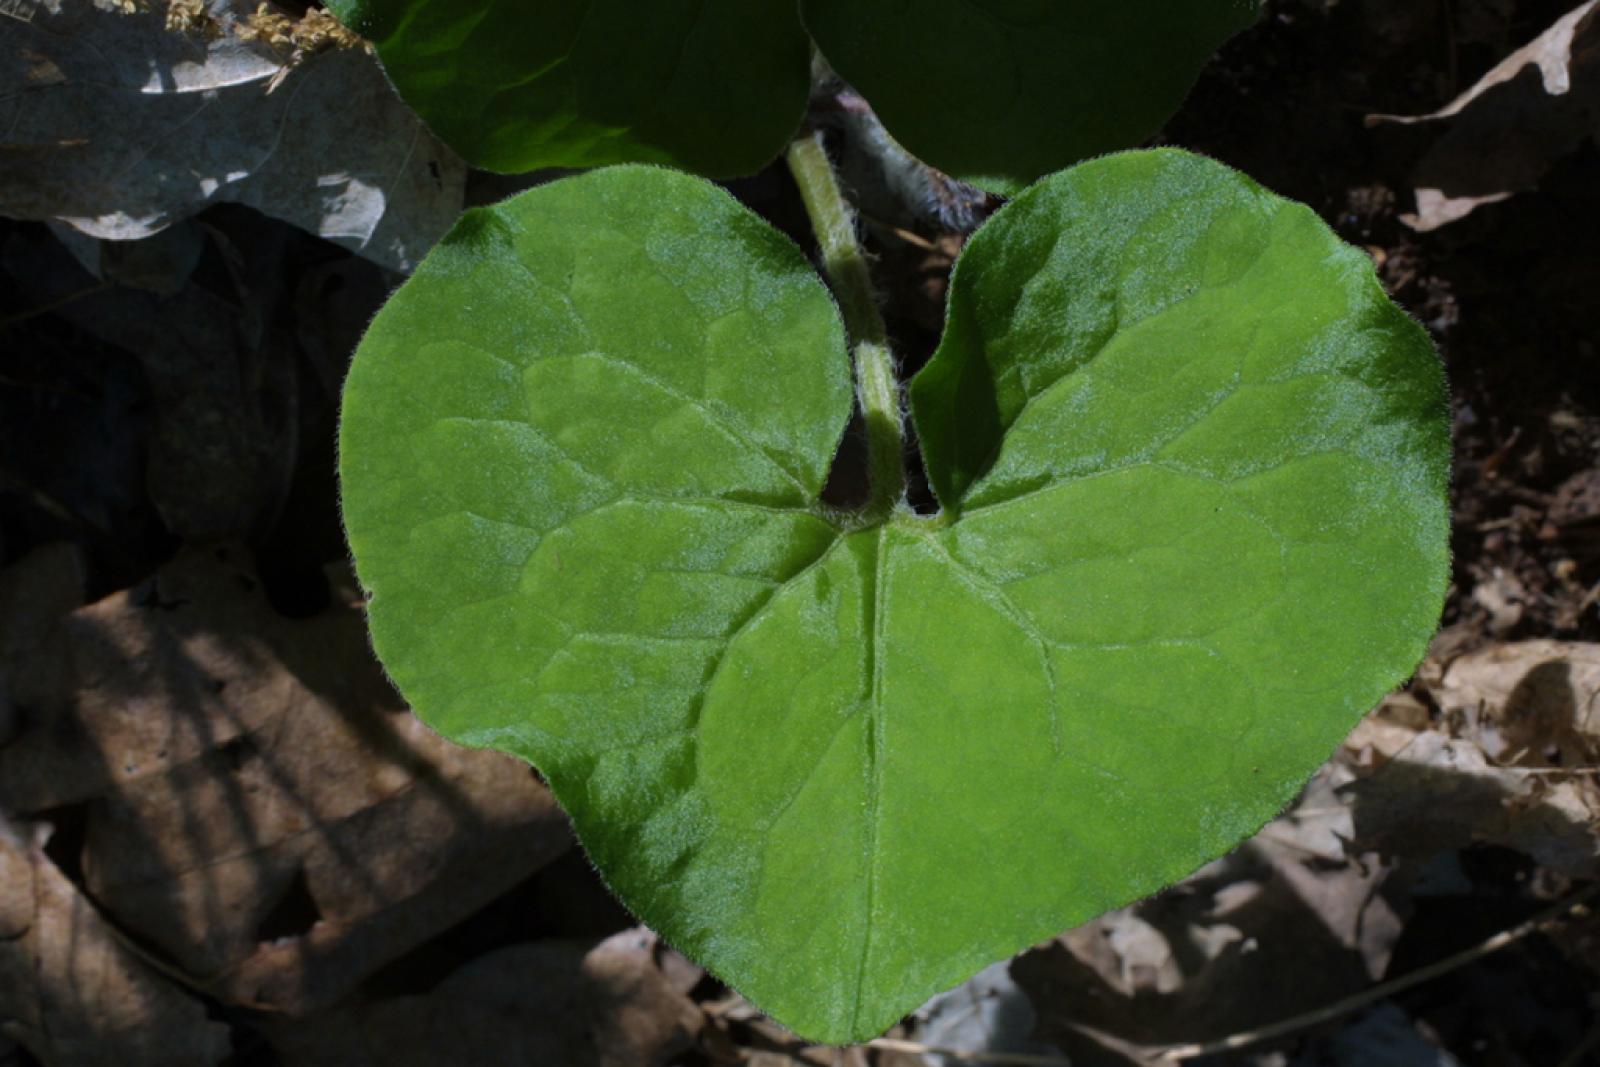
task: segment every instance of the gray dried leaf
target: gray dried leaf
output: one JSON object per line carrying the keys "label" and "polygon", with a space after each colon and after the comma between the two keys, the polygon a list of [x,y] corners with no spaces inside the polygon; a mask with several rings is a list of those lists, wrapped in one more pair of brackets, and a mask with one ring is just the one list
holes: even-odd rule
{"label": "gray dried leaf", "polygon": [[[1339,797],[1339,787],[1354,777],[1341,756],[1320,771],[1294,806],[1239,849],[1157,897],[1107,915],[1017,959],[1011,971],[1040,1013],[1040,1035],[1087,1063],[1149,1064],[1171,1047],[1214,1040],[1319,1007],[1366,986],[1384,974],[1403,926],[1392,868],[1350,847],[1351,813]],[[1293,984],[1281,981],[1285,972],[1298,976]]]}
{"label": "gray dried leaf", "polygon": [[1339,791],[1353,806],[1356,840],[1389,856],[1418,859],[1479,843],[1499,844],[1527,853],[1542,865],[1566,874],[1583,877],[1592,874],[1600,857],[1600,840],[1596,839],[1592,784],[1581,780],[1566,780],[1492,763],[1480,745],[1430,730],[1418,734],[1415,740],[1371,776],[1351,782]]}
{"label": "gray dried leaf", "polygon": [[206,10],[215,34],[168,30],[161,12],[121,14],[85,0],[11,0],[0,12],[0,131],[0,213],[21,219],[58,219],[93,237],[122,241],[149,236],[215,202],[243,203],[352,248],[392,269],[409,270],[453,222],[462,206],[465,168],[394,94],[373,58],[360,49],[321,52],[287,68],[285,58],[259,42],[242,40],[233,29],[257,7],[252,0],[211,0]]}
{"label": "gray dried leaf", "polygon": [[1437,126],[1445,131],[1420,162],[1415,174],[1417,213],[1402,217],[1417,230],[1428,231],[1460,219],[1479,207],[1533,188],[1554,163],[1600,131],[1600,0],[1588,0],[1561,18],[1535,40],[1510,55],[1442,110],[1419,116],[1371,115],[1368,123]]}
{"label": "gray dried leaf", "polygon": [[1439,708],[1453,720],[1454,731],[1475,741],[1490,757],[1499,762],[1558,770],[1563,767],[1583,768],[1600,762],[1600,645],[1590,643],[1532,640],[1491,646],[1452,661],[1430,689]]}
{"label": "gray dried leaf", "polygon": [[[276,523],[299,460],[298,449],[311,428],[306,420],[331,409],[338,390],[318,392],[302,389],[302,364],[295,357],[291,337],[273,317],[284,301],[277,279],[286,227],[260,220],[259,234],[249,243],[247,268],[265,281],[224,294],[209,286],[189,285],[167,297],[127,285],[95,288],[46,234],[16,234],[0,248],[0,259],[18,280],[17,295],[33,307],[59,304],[58,313],[106,344],[137,356],[152,406],[148,442],[118,459],[145,464],[139,488],[174,534],[194,542],[246,537],[259,541]],[[125,247],[158,252],[189,224],[144,241],[125,243]]]}
{"label": "gray dried leaf", "polygon": [[[925,1045],[962,1053],[1019,1053],[1037,1056],[1059,1055],[1058,1051],[1032,1037],[1038,1018],[1026,995],[1011,977],[1009,959],[992,964],[964,983],[932,998],[916,1012],[918,1041]],[[966,1059],[931,1053],[927,1058],[932,1067],[960,1067]]]}

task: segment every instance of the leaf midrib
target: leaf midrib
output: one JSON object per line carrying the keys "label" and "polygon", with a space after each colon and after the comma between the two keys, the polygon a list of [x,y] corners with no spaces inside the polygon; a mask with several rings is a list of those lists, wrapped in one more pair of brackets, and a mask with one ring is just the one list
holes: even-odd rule
{"label": "leaf midrib", "polygon": [[873,944],[875,897],[881,851],[878,846],[881,811],[880,797],[882,783],[883,725],[881,712],[883,691],[883,627],[888,616],[885,541],[889,525],[886,521],[876,527],[873,548],[872,588],[862,596],[863,632],[867,637],[865,653],[868,659],[869,695],[862,709],[869,719],[865,732],[866,824],[866,882],[864,900],[864,926],[861,955],[856,975],[852,1029],[860,1031],[865,986]]}

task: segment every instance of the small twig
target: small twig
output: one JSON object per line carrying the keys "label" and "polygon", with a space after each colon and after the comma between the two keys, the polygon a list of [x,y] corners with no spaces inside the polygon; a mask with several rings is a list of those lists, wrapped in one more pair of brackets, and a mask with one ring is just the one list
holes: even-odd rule
{"label": "small twig", "polygon": [[1510,771],[1535,776],[1567,776],[1600,775],[1600,767],[1579,766],[1575,767],[1548,767],[1530,768],[1510,766],[1499,768]]}
{"label": "small twig", "polygon": [[[1059,1056],[995,1051],[964,1051],[902,1039],[885,1037],[872,1040],[855,1047],[879,1051],[942,1056],[961,1062],[997,1067],[1071,1067],[1071,1062]],[[742,997],[735,994],[722,1000],[701,1005],[701,1010],[710,1018],[745,1022],[762,1019],[760,1013]],[[813,1045],[789,1035],[789,1039],[777,1053],[791,1060],[813,1051],[830,1049],[831,1046]]]}
{"label": "small twig", "polygon": [[912,231],[905,228],[885,223],[864,214],[864,218],[890,233],[898,239],[925,252],[938,253],[942,251],[936,243]]}
{"label": "small twig", "polygon": [[1600,1024],[1597,1024],[1560,1063],[1557,1067],[1577,1067],[1584,1062],[1587,1055],[1600,1047]]}
{"label": "small twig", "polygon": [[47,514],[69,525],[79,527],[100,535],[109,536],[109,530],[73,509],[65,503],[0,465],[0,488],[16,490],[30,497],[33,503]]}
{"label": "small twig", "polygon": [[1523,502],[1536,507],[1547,509],[1554,505],[1556,499],[1554,495],[1515,484],[1504,484],[1496,487],[1499,492]]}
{"label": "small twig", "polygon": [[1405,990],[1417,986],[1513,944],[1582,905],[1600,893],[1599,881],[1515,927],[1492,936],[1480,944],[1396,979],[1376,985],[1362,992],[1325,1006],[1261,1028],[1236,1034],[1211,1042],[1172,1047],[1163,1052],[1160,1058],[1167,1062],[1176,1062],[1204,1056],[1230,1052],[1295,1033],[1346,1015]]}
{"label": "small twig", "polygon": [[866,1043],[866,1047],[877,1050],[926,1055],[938,1055],[962,1062],[999,1067],[1073,1067],[1070,1060],[1057,1056],[1023,1053],[993,1052],[984,1051],[966,1052],[899,1039],[880,1038]]}
{"label": "small twig", "polygon": [[106,280],[97,284],[72,292],[34,308],[8,316],[0,318],[0,330],[20,323],[36,317],[51,313],[78,300],[91,296],[111,288],[112,284]]}

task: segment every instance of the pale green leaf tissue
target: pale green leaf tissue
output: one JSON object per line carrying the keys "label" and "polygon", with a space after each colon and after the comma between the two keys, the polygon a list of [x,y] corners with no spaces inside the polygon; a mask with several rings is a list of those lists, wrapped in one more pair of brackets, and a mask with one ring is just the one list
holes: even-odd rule
{"label": "pale green leaf tissue", "polygon": [[1423,331],[1385,298],[1363,254],[1340,243],[1313,213],[1202,157],[1161,150],[1107,157],[1043,180],[1002,211],[973,239],[955,270],[945,342],[910,388],[912,415],[943,512],[866,525],[817,501],[853,403],[845,342],[833,301],[799,250],[716,187],[660,169],[627,166],[564,180],[468,215],[380,314],[358,353],[346,392],[341,457],[346,519],[379,654],[416,711],[450,738],[521,754],[548,778],[605,880],[643,921],[801,1035],[836,1042],[867,1038],[988,963],[1171,883],[1235,845],[1278,811],[1363,713],[1416,664],[1436,622],[1446,581],[1448,435],[1441,372]]}

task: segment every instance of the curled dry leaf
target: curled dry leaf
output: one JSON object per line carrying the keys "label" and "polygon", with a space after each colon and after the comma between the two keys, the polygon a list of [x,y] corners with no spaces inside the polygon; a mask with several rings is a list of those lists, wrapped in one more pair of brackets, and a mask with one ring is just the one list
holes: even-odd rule
{"label": "curled dry leaf", "polygon": [[[1060,1056],[1057,1050],[1033,1038],[1038,1015],[1010,973],[1010,960],[1004,960],[991,965],[958,987],[932,997],[915,1015],[917,1040],[924,1045],[964,1054],[1019,1053],[1028,1056]],[[964,1067],[966,1057],[930,1054],[924,1062],[929,1067]]]}
{"label": "curled dry leaf", "polygon": [[1015,961],[1012,972],[1038,1007],[1042,1033],[1087,1062],[1151,1063],[1164,1048],[1223,1037],[1332,1003],[1386,976],[1408,907],[1412,875],[1437,854],[1488,841],[1524,852],[1546,867],[1571,876],[1593,876],[1600,851],[1596,830],[1600,801],[1594,770],[1600,763],[1600,645],[1532,641],[1494,646],[1449,661],[1429,660],[1418,675],[1421,694],[1395,693],[1366,718],[1290,809],[1233,853],[1161,895],[1072,931]]}
{"label": "curled dry leaf", "polygon": [[1369,115],[1368,123],[1438,126],[1445,131],[1420,162],[1415,174],[1417,213],[1403,218],[1417,230],[1428,231],[1460,219],[1478,207],[1533,188],[1554,163],[1600,131],[1600,0],[1588,0],[1560,19],[1535,40],[1507,57],[1462,95],[1437,112],[1419,116]]}
{"label": "curled dry leaf", "polygon": [[271,610],[258,578],[225,550],[185,552],[146,583],[60,617],[24,645],[28,654],[2,665],[13,700],[27,711],[14,740],[0,750],[0,807],[19,813],[77,810],[86,827],[81,859],[87,890],[103,909],[207,991],[226,1001],[301,1013],[332,1002],[379,967],[471,913],[570,847],[566,822],[544,787],[519,760],[453,746],[421,726],[398,701],[369,653],[352,582],[340,571],[330,573],[332,607],[308,619],[285,619]]}
{"label": "curled dry leaf", "polygon": [[228,1027],[208,1019],[204,1005],[167,981],[122,944],[96,910],[48,858],[42,848],[49,827],[18,828],[0,815],[0,1035],[19,1042],[43,1063],[91,1067],[193,1067],[220,1063],[231,1053]]}
{"label": "curled dry leaf", "polygon": [[1353,806],[1356,838],[1389,854],[1418,858],[1481,841],[1519,849],[1551,869],[1575,876],[1593,875],[1600,852],[1596,815],[1600,813],[1600,788],[1594,772],[1600,761],[1600,645],[1538,640],[1493,646],[1423,671],[1428,691],[1442,713],[1444,731],[1419,727],[1408,738],[1391,723],[1380,734],[1370,719],[1352,739],[1380,750],[1377,768],[1340,791]]}
{"label": "curled dry leaf", "polygon": [[1391,879],[1391,868],[1347,845],[1353,835],[1350,810],[1340,802],[1336,789],[1354,776],[1341,757],[1320,770],[1293,807],[1230,855],[1209,865],[1172,890],[1067,933],[1014,962],[1013,973],[1040,1013],[1040,1033],[1085,1062],[1145,1064],[1171,1046],[1217,1039],[1316,1007],[1364,987],[1384,974],[1402,927],[1403,899]]}
{"label": "curled dry leaf", "polygon": [[[310,484],[330,485],[316,506],[326,514],[337,508],[330,484],[337,403],[352,348],[391,285],[388,273],[364,258],[321,255],[289,227],[255,213],[234,211],[176,225],[147,240],[100,242],[55,225],[55,237],[40,228],[18,227],[0,245],[0,270],[12,277],[14,299],[24,307],[45,307],[117,356],[126,351],[138,364],[105,386],[95,360],[54,360],[77,386],[38,392],[13,391],[0,398],[0,449],[10,473],[67,504],[115,546],[123,547],[152,506],[166,530],[191,543],[247,540],[258,547],[283,531]],[[185,254],[208,256],[206,276],[183,279]],[[89,246],[86,264],[57,239],[63,232]],[[117,285],[97,285],[85,266]],[[317,552],[339,551],[326,541]]]}
{"label": "curled dry leaf", "polygon": [[[338,388],[308,389],[290,335],[278,325],[289,298],[271,280],[216,292],[219,287],[188,283],[167,296],[128,285],[98,287],[47,234],[14,235],[0,250],[0,262],[18,279],[17,294],[31,306],[61,305],[60,314],[94,339],[136,355],[149,391],[149,437],[132,451],[145,465],[141,488],[169,530],[190,542],[248,538],[257,543],[272,529],[288,496],[303,445],[318,431],[331,436],[332,407]],[[270,280],[283,272],[283,227],[262,221],[237,244],[213,229],[208,240],[225,254],[240,245],[241,274]],[[125,247],[154,252],[199,223],[190,223]]]}
{"label": "curled dry leaf", "polygon": [[354,1063],[381,1063],[395,1067],[429,1067],[446,1062],[457,1067],[496,1067],[503,1064],[559,1064],[565,1067],[653,1067],[671,1062],[692,1046],[705,1018],[661,961],[655,936],[641,927],[615,935],[595,945],[566,940],[519,945],[491,952],[462,967],[425,995],[401,997],[317,1017],[313,1025],[269,1026],[269,1036],[289,1067],[338,1067]]}
{"label": "curled dry leaf", "polygon": [[1440,709],[1455,720],[1455,728],[1476,742],[1497,762],[1557,769],[1592,767],[1600,762],[1600,644],[1534,640],[1490,647],[1450,662],[1437,683],[1430,687]]}
{"label": "curled dry leaf", "polygon": [[1480,843],[1500,844],[1526,853],[1543,865],[1574,876],[1591,873],[1597,856],[1595,835],[1581,788],[1572,783],[1551,782],[1491,763],[1478,745],[1427,730],[1371,777],[1353,782],[1345,791],[1354,810],[1356,838],[1387,856],[1421,860],[1441,852]]}
{"label": "curled dry leaf", "polygon": [[212,0],[205,9],[206,32],[169,26],[161,12],[122,13],[87,0],[13,0],[0,9],[0,131],[0,214],[29,219],[58,219],[94,237],[122,240],[146,237],[214,202],[240,202],[347,246],[393,269],[410,269],[453,222],[461,207],[466,169],[394,94],[373,58],[361,49],[325,50],[291,66],[268,42],[244,40],[238,32],[259,6],[251,0]]}

